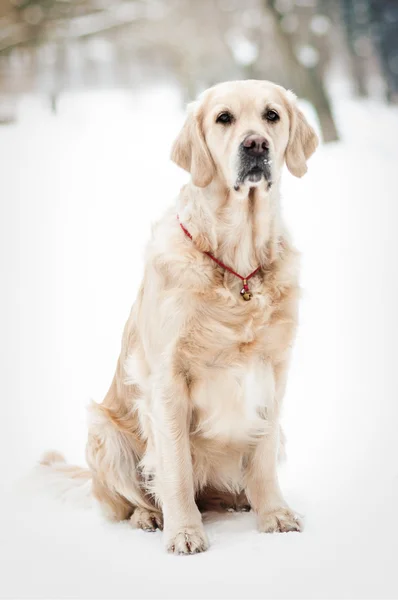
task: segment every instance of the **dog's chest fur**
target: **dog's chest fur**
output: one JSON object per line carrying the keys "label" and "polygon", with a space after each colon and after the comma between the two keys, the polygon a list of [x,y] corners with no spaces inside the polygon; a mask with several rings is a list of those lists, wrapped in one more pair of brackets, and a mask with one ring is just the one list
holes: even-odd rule
{"label": "dog's chest fur", "polygon": [[202,378],[192,387],[191,398],[193,408],[192,433],[206,439],[217,440],[224,443],[234,443],[238,444],[250,442],[266,431],[266,406],[273,402],[274,390],[274,380],[271,366],[259,357],[243,365],[208,369],[206,378]]}
{"label": "dog's chest fur", "polygon": [[267,426],[266,417],[267,409],[274,400],[274,376],[271,362],[273,329],[272,315],[275,310],[261,275],[252,282],[253,299],[247,303],[239,296],[239,285],[234,285],[232,290],[226,292],[225,288],[216,288],[208,300],[196,301],[197,316],[179,343],[180,362],[188,383],[193,412],[192,433],[209,439],[238,444],[252,441],[265,432]]}

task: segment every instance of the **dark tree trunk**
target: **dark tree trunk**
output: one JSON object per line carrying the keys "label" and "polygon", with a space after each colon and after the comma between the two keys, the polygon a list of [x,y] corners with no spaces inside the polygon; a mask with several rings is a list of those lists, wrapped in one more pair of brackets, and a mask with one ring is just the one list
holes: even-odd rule
{"label": "dark tree trunk", "polygon": [[350,67],[354,88],[355,95],[359,97],[365,97],[368,95],[367,86],[367,78],[366,59],[358,55],[356,44],[359,38],[369,32],[368,23],[369,16],[367,11],[362,11],[361,19],[358,20],[355,9],[356,5],[356,0],[341,0],[342,15],[342,19],[344,27],[346,42],[349,53],[350,61]]}
{"label": "dark tree trunk", "polygon": [[373,38],[375,42],[386,83],[386,97],[389,102],[398,103],[398,4],[396,0],[371,0],[370,5]]}
{"label": "dark tree trunk", "polygon": [[323,80],[316,66],[308,68],[301,64],[295,53],[288,36],[283,30],[281,26],[281,17],[275,7],[275,0],[265,0],[267,9],[274,21],[277,46],[282,54],[284,62],[289,74],[289,79],[299,94],[311,102],[317,112],[321,128],[323,139],[325,143],[336,141],[340,138],[337,129],[332,112],[331,105]]}

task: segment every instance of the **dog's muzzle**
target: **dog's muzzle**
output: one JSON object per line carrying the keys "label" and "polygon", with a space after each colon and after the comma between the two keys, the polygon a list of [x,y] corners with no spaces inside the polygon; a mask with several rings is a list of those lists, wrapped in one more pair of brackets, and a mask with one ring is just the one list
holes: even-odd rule
{"label": "dog's muzzle", "polygon": [[238,176],[236,181],[235,190],[239,189],[239,186],[246,182],[257,183],[263,178],[268,182],[268,188],[271,184],[271,165],[269,143],[265,137],[255,134],[250,134],[244,139],[239,148],[238,163]]}

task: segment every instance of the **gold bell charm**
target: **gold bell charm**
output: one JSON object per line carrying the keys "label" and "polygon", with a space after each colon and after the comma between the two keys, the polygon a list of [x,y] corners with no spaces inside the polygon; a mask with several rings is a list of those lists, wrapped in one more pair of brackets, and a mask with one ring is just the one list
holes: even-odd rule
{"label": "gold bell charm", "polygon": [[240,292],[241,295],[245,301],[249,301],[252,297],[252,293],[249,289],[246,278],[243,281],[243,287]]}

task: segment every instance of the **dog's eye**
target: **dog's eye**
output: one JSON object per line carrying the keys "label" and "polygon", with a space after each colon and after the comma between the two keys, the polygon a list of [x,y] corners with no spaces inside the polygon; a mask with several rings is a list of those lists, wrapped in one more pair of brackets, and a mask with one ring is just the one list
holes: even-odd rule
{"label": "dog's eye", "polygon": [[227,125],[227,124],[231,124],[233,120],[233,115],[227,111],[225,111],[221,113],[217,116],[216,123],[221,123]]}
{"label": "dog's eye", "polygon": [[275,122],[279,120],[280,118],[278,113],[274,110],[271,109],[266,111],[265,112],[263,116],[266,120],[273,122]]}

